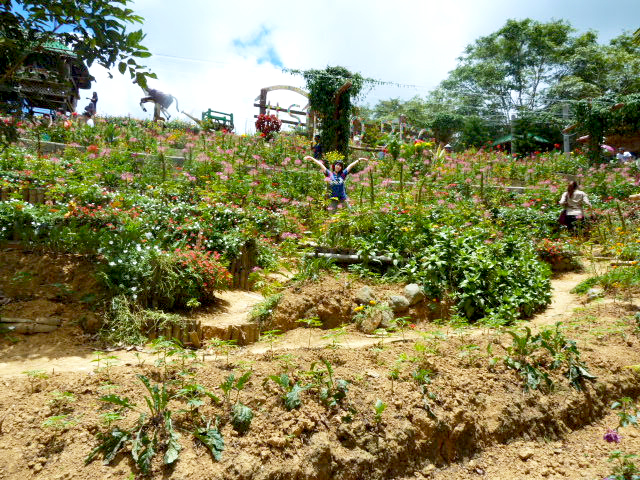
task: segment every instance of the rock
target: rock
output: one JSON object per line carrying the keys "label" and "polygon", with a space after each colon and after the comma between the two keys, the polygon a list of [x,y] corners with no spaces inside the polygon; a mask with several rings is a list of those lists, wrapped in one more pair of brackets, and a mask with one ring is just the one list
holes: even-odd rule
{"label": "rock", "polygon": [[283,448],[285,447],[287,443],[287,439],[285,437],[278,435],[274,435],[267,439],[267,444],[275,448]]}
{"label": "rock", "polygon": [[404,295],[409,302],[409,306],[412,306],[416,304],[425,299],[425,295],[422,289],[419,285],[415,284],[407,284],[404,289]]}
{"label": "rock", "polygon": [[94,313],[90,312],[81,318],[80,324],[82,328],[85,332],[90,334],[94,334],[98,332],[102,326],[102,318],[97,317]]}
{"label": "rock", "polygon": [[587,293],[587,300],[590,301],[594,300],[603,296],[604,295],[604,291],[600,288],[594,288],[596,287],[589,289]]}
{"label": "rock", "polygon": [[398,295],[394,295],[389,298],[389,304],[391,308],[394,313],[399,313],[404,312],[408,310],[410,305],[409,300],[403,296]]}
{"label": "rock", "polygon": [[355,302],[360,305],[364,304],[368,304],[372,301],[375,301],[375,297],[372,291],[368,286],[363,286],[357,293],[355,298]]}
{"label": "rock", "polygon": [[431,464],[428,465],[422,469],[422,474],[425,475],[429,475],[435,471],[436,469],[435,465]]}
{"label": "rock", "polygon": [[534,451],[530,448],[522,448],[518,453],[519,458],[523,461],[526,461],[534,456]]}
{"label": "rock", "polygon": [[379,326],[382,319],[382,316],[376,313],[376,314],[365,317],[360,323],[358,327],[363,333],[368,334],[372,334]]}
{"label": "rock", "polygon": [[384,308],[375,313],[380,316],[381,319],[378,328],[382,328],[387,329],[394,325],[393,319],[394,321],[393,313],[390,309]]}

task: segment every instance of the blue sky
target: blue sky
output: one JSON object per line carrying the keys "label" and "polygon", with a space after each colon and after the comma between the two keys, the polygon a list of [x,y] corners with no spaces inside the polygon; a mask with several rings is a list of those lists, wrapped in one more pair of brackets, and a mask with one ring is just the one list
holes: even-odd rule
{"label": "blue sky", "polygon": [[[367,77],[414,87],[375,87],[363,101],[372,105],[380,99],[422,97],[439,84],[456,65],[456,60],[468,44],[499,29],[510,18],[518,19],[529,18],[545,22],[557,19],[567,20],[579,32],[596,30],[603,44],[619,34],[640,28],[640,0],[448,0],[398,0],[394,2],[377,0],[327,0],[312,2],[281,0],[266,2],[251,0],[236,2],[213,0],[137,0],[130,6],[146,20],[142,28],[147,34],[144,43],[154,55],[145,62],[159,77],[151,86],[172,94],[179,99],[180,108],[195,116],[208,109],[234,113],[238,132],[253,131],[254,101],[262,87],[282,84],[304,87],[302,79],[282,72],[283,68],[296,69],[323,68],[329,65],[342,65]],[[97,80],[93,87],[100,95],[99,114],[128,115],[140,118],[149,117],[138,106],[142,91],[114,69],[112,80],[99,66],[90,70]],[[270,101],[285,108],[292,104],[304,104],[304,99],[292,92],[270,95]],[[171,114],[186,119],[172,107]]]}

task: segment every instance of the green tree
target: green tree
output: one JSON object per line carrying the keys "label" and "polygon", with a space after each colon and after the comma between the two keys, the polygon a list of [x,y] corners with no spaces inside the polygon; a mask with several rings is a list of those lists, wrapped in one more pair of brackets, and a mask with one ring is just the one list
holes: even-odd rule
{"label": "green tree", "polygon": [[[61,43],[89,67],[96,63],[108,69],[116,65],[122,75],[128,71],[133,80],[145,88],[147,78],[156,78],[154,74],[137,63],[137,59],[149,57],[151,53],[141,43],[145,37],[141,30],[128,30],[130,26],[142,23],[143,19],[127,7],[129,0],[0,0],[0,91],[4,92],[0,104],[0,112],[6,114],[21,115],[21,100],[15,93],[16,78],[27,60],[44,54],[50,44]],[[14,124],[5,125],[2,121],[0,140],[4,144],[16,138]],[[64,72],[59,72],[60,77],[64,78]]]}
{"label": "green tree", "polygon": [[309,101],[311,108],[318,116],[322,123],[321,143],[325,152],[335,150],[348,157],[348,145],[350,133],[350,118],[353,112],[353,104],[362,89],[365,79],[357,73],[352,73],[342,66],[335,66],[320,70],[292,71],[291,73],[303,75],[309,94]]}
{"label": "green tree", "polygon": [[136,58],[145,58],[152,55],[141,43],[145,34],[140,30],[127,31],[127,26],[142,23],[143,19],[127,7],[129,0],[82,0],[68,1],[46,0],[3,0],[0,5],[0,83],[8,82],[15,76],[16,72],[31,53],[41,51],[47,43],[57,41],[67,46],[90,67],[94,62],[108,69],[117,64],[121,73],[128,71],[133,79],[142,86],[146,86],[146,78],[154,76],[136,62]]}
{"label": "green tree", "polygon": [[640,91],[640,45],[635,44],[633,38],[630,34],[623,34],[615,38],[607,45],[597,45],[597,37],[594,32],[589,32],[575,41],[575,47],[567,56],[562,74],[556,83],[550,86],[548,92],[549,104],[553,104],[556,98],[578,100],[599,97],[605,95],[627,95]]}
{"label": "green tree", "polygon": [[454,134],[460,130],[463,126],[464,122],[462,117],[454,113],[448,112],[444,112],[436,114],[431,124],[431,127],[436,141],[443,144],[450,143]]}
{"label": "green tree", "polygon": [[544,88],[553,83],[561,73],[562,62],[572,45],[572,27],[564,21],[557,21],[542,23],[529,19],[519,21],[510,20],[498,31],[488,36],[479,38],[475,43],[467,47],[457,67],[442,84],[443,88],[458,98],[461,103],[467,103],[467,98],[484,110],[501,112],[507,123],[510,113],[515,110],[540,108],[544,101]]}

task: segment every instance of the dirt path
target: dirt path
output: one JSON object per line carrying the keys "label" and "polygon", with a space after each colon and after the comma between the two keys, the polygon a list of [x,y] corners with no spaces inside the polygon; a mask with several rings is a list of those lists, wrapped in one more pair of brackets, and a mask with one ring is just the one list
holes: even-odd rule
{"label": "dirt path", "polygon": [[[86,344],[86,338],[72,334],[69,329],[63,329],[53,334],[40,334],[29,337],[21,337],[25,340],[12,345],[0,352],[0,377],[9,377],[23,374],[27,371],[38,370],[49,372],[92,372],[96,367],[96,349]],[[345,348],[356,349],[380,343],[391,343],[420,338],[420,332],[407,331],[402,335],[396,333],[383,338],[375,335],[364,335],[350,326],[343,332],[301,328],[288,331],[271,342],[264,341],[236,350],[233,355],[240,356],[244,353],[261,354],[270,350],[277,351],[293,350],[303,348],[321,349],[333,344]],[[586,270],[582,272],[572,272],[552,280],[553,291],[551,305],[544,311],[532,318],[531,323],[536,326],[552,325],[568,318],[576,307],[583,306],[580,297],[570,293],[571,289],[593,274]],[[223,293],[221,305],[215,312],[206,315],[206,323],[238,321],[246,317],[255,304],[262,300],[262,296],[252,292],[230,291]],[[150,358],[149,352],[142,349],[116,349],[107,353],[117,357],[117,365],[133,365]],[[466,334],[481,335],[487,330],[470,327]],[[443,330],[449,333],[451,329],[445,326],[433,328]]]}
{"label": "dirt path", "polygon": [[[76,326],[64,327],[53,333],[21,336],[19,341],[8,346],[0,351],[0,377],[11,377],[21,375],[28,371],[42,370],[48,373],[73,372],[93,372],[97,365],[96,361],[98,349],[92,345],[85,336],[79,334]],[[255,292],[235,291],[227,291],[220,294],[220,303],[214,311],[203,315],[201,319],[204,323],[213,323],[217,322],[227,324],[241,321],[247,317],[253,306],[264,298]],[[150,359],[150,353],[142,348],[130,348],[128,349],[110,349],[104,354],[117,357],[116,365],[133,365]]]}

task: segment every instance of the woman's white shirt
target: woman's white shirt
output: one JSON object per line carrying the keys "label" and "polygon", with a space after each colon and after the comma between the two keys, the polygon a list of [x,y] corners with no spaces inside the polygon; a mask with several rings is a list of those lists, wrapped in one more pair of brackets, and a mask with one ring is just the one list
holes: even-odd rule
{"label": "woman's white shirt", "polygon": [[579,216],[583,215],[583,207],[585,204],[591,207],[591,204],[587,196],[583,191],[579,190],[575,190],[572,196],[568,198],[568,192],[563,192],[560,202],[560,204],[566,206],[566,215]]}

